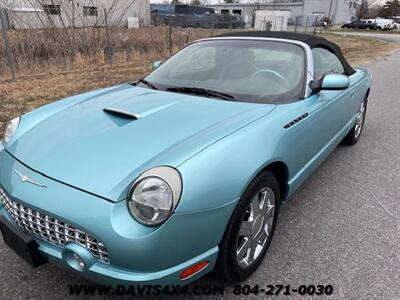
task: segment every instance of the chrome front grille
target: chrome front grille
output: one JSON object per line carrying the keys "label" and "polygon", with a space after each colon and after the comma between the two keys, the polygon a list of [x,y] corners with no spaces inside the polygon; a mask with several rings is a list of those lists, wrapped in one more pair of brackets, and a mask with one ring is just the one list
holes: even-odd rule
{"label": "chrome front grille", "polygon": [[17,225],[30,234],[38,238],[58,246],[63,246],[67,243],[72,242],[79,244],[89,250],[98,261],[104,263],[109,264],[109,259],[108,252],[103,243],[102,243],[93,237],[82,231],[53,217],[41,213],[16,202],[10,199],[0,187],[0,200],[4,205],[7,211],[17,224]]}

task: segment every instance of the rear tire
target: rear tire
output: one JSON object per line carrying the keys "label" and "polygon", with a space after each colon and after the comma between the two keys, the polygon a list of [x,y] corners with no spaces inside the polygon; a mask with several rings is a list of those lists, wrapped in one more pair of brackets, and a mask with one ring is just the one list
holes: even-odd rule
{"label": "rear tire", "polygon": [[217,278],[225,282],[239,282],[244,280],[248,277],[258,268],[267,252],[272,239],[278,217],[280,204],[280,190],[278,181],[273,173],[268,170],[259,174],[248,186],[240,199],[238,204],[229,221],[219,248],[219,254],[214,274]]}
{"label": "rear tire", "polygon": [[358,141],[361,135],[362,131],[364,127],[367,108],[367,97],[365,97],[357,113],[357,116],[356,123],[354,126],[342,141],[343,144],[352,145],[356,144]]}

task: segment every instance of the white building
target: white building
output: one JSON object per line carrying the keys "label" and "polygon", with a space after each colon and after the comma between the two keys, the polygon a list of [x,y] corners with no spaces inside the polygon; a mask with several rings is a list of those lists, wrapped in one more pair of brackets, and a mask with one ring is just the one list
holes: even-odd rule
{"label": "white building", "polygon": [[340,24],[344,22],[349,21],[356,17],[357,5],[357,0],[303,0],[303,6],[302,15],[318,15],[322,17],[328,17],[330,11],[330,18],[334,24]]}
{"label": "white building", "polygon": [[241,15],[247,26],[251,26],[253,24],[254,12],[257,10],[281,10],[290,12],[290,18],[294,20],[299,17],[304,16],[304,17],[311,16],[328,17],[332,20],[333,24],[340,24],[346,21],[349,21],[356,16],[357,4],[357,0],[258,0],[260,1],[254,0],[254,3],[230,3],[210,4],[205,6],[216,9],[216,13],[224,13],[237,14]]}
{"label": "white building", "polygon": [[142,27],[150,25],[150,0],[0,0],[0,7],[4,8],[7,12],[7,21],[10,27],[16,29],[42,28],[53,27],[79,27],[94,26],[105,27],[105,15],[106,13],[109,26],[127,27],[128,23],[133,24],[139,23]]}

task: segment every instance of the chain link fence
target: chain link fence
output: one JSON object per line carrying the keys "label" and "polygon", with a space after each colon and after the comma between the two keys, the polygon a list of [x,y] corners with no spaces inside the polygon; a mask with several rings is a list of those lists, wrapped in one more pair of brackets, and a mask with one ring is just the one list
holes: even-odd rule
{"label": "chain link fence", "polygon": [[323,16],[315,15],[304,15],[302,16],[297,16],[293,19],[289,19],[288,22],[287,31],[290,31],[300,33],[315,34],[330,30],[331,28],[331,24],[328,18]]}
{"label": "chain link fence", "polygon": [[272,18],[259,20],[256,24],[256,29],[263,31],[285,31],[299,33],[313,34],[315,35],[322,32],[330,29],[330,25],[328,19],[317,15],[306,15],[302,16],[297,16],[293,18],[287,18],[283,16],[276,16]]}

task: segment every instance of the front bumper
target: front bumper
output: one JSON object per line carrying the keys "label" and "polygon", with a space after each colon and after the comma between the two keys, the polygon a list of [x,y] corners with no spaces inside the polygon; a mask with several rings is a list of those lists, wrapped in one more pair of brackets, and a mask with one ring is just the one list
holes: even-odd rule
{"label": "front bumper", "polygon": [[[129,213],[125,201],[114,203],[108,201],[53,180],[33,171],[17,161],[10,155],[4,151],[0,151],[0,185],[14,201],[44,214],[49,215],[78,228],[99,239],[107,248],[109,255],[109,264],[102,263],[96,260],[88,269],[79,271],[71,268],[63,256],[63,247],[54,245],[40,239],[34,238],[40,246],[39,250],[49,261],[76,272],[89,279],[97,282],[115,284],[162,284],[186,284],[200,277],[213,269],[218,255],[218,246],[236,202],[236,200],[224,206],[203,212],[174,214],[166,223],[159,227],[148,227],[135,222]],[[201,272],[183,281],[179,278],[181,272],[192,265],[205,260],[210,264]],[[42,187],[22,181],[15,170],[47,187]],[[0,207],[0,214],[12,220],[4,207]]]}

